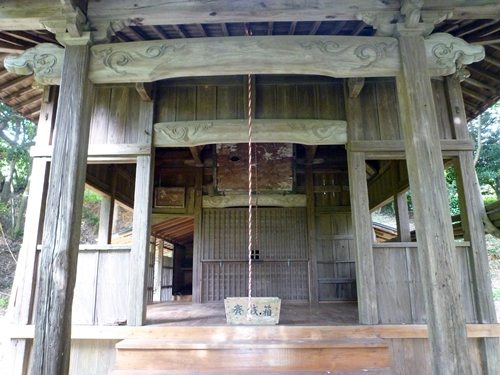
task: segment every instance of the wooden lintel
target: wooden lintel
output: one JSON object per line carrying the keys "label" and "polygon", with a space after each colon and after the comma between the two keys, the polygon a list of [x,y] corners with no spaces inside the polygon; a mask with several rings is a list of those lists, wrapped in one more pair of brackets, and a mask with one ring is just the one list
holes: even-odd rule
{"label": "wooden lintel", "polygon": [[317,185],[319,186],[314,186],[314,193],[339,193],[343,191],[348,192],[349,190],[349,186],[345,185]]}
{"label": "wooden lintel", "polygon": [[349,98],[357,98],[362,89],[364,85],[365,80],[364,77],[358,77],[354,78],[349,78],[348,81]]}
{"label": "wooden lintel", "polygon": [[135,86],[137,91],[141,97],[143,101],[144,101],[148,102],[153,101],[154,88],[154,84],[151,82],[137,82]]}
{"label": "wooden lintel", "polygon": [[[267,195],[261,194],[259,197],[258,205],[262,207],[266,206],[281,207],[306,207],[306,195],[294,194],[280,195],[282,194],[271,194]],[[203,208],[217,208],[236,207],[248,205],[248,196],[244,195],[228,195],[224,196],[203,196]]]}
{"label": "wooden lintel", "polygon": [[[154,146],[159,147],[188,147],[218,143],[246,143],[248,138],[248,127],[246,119],[236,120],[215,120],[156,123],[154,129]],[[335,144],[344,144],[347,139],[347,125],[345,121],[335,120],[312,120],[305,119],[301,120],[291,119],[260,119],[253,122],[253,142],[258,143],[268,142],[283,143],[295,143],[308,145]]]}
{"label": "wooden lintel", "polygon": [[[405,151],[404,141],[382,140],[384,141],[350,141],[348,144],[349,151],[354,152],[380,153],[385,154],[396,153],[400,153]],[[475,151],[475,146],[474,141],[467,139],[461,139],[457,140],[441,140],[441,151]]]}
{"label": "wooden lintel", "polygon": [[[151,145],[143,144],[103,144],[99,145],[89,145],[88,152],[88,158],[109,158],[132,157],[151,154]],[[53,147],[51,146],[32,146],[30,153],[30,157],[41,157],[48,158],[52,157]]]}

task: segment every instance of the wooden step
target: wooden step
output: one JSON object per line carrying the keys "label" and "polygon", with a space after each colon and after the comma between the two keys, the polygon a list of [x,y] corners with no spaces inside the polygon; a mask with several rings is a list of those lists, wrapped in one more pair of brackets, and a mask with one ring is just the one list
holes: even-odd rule
{"label": "wooden step", "polygon": [[[303,371],[295,371],[291,370],[287,371],[259,371],[258,375],[337,375],[396,375],[398,374],[389,368],[381,368],[377,369],[367,369],[345,370],[339,370]],[[194,375],[198,374],[207,375],[234,375],[235,371],[232,370],[228,371],[219,371],[221,370],[213,371],[204,371],[196,370],[192,371],[188,370],[151,370],[147,371],[141,370],[116,370],[109,373],[109,375]],[[236,373],[239,375],[255,375],[255,371],[247,371],[243,370]]]}
{"label": "wooden step", "polygon": [[383,339],[375,338],[364,339],[331,339],[327,340],[303,339],[269,340],[251,340],[245,339],[228,341],[200,340],[151,339],[124,340],[116,345],[117,350],[116,359],[116,370],[172,370],[195,371],[239,371],[243,370],[252,371],[317,371],[371,369],[387,368],[389,364],[389,351],[387,343]]}

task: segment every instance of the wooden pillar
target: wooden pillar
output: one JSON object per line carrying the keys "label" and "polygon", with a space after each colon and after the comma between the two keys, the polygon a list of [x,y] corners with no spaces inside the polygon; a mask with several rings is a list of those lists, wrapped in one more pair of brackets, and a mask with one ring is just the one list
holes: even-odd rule
{"label": "wooden pillar", "polygon": [[[356,283],[357,287],[359,320],[361,324],[379,324],[373,252],[373,226],[369,209],[369,203],[366,172],[365,154],[360,152],[350,152],[348,146],[348,166],[350,195],[356,263]],[[359,95],[351,99],[346,80],[344,86],[346,105],[346,112],[348,127],[348,140],[363,140],[362,120],[362,105]]]}
{"label": "wooden pillar", "polygon": [[114,165],[109,167],[111,174],[111,187],[110,196],[103,196],[101,200],[100,214],[99,221],[98,244],[111,244],[112,234],[115,212],[115,198],[117,179],[117,174],[116,169]]}
{"label": "wooden pillar", "polygon": [[194,231],[193,254],[193,266],[192,299],[193,303],[201,303],[202,272],[201,255],[202,247],[201,249],[202,239],[202,221],[203,217],[202,202],[203,169],[204,168],[198,166],[195,178],[195,192],[194,215]]}
{"label": "wooden pillar", "polygon": [[463,304],[459,288],[454,240],[449,210],[437,119],[423,38],[419,36],[404,36],[399,37],[399,45],[402,62],[402,70],[396,78],[399,106],[413,203],[421,277],[424,282],[424,290],[432,367],[434,375],[471,374],[471,367],[467,347],[467,338]]}
{"label": "wooden pillar", "polygon": [[148,270],[150,237],[151,230],[150,225],[152,206],[153,175],[154,161],[154,149],[152,145],[154,101],[141,101],[138,126],[139,126],[138,139],[138,143],[151,145],[151,151],[150,155],[142,156],[137,157],[134,199],[133,226],[132,245],[129,261],[129,284],[127,325],[138,326],[143,325],[146,319]]}
{"label": "wooden pillar", "polygon": [[309,162],[306,166],[305,174],[306,182],[306,189],[307,203],[306,207],[307,213],[307,223],[309,254],[309,299],[311,303],[317,303],[319,299],[318,290],[317,256],[316,228],[315,227],[316,220],[315,213],[314,179],[313,172],[312,157],[311,160],[305,160]]}
{"label": "wooden pillar", "polygon": [[358,311],[360,324],[369,324],[379,324],[377,301],[373,252],[373,226],[369,210],[369,202],[366,177],[365,158],[364,153],[358,152],[348,152],[348,160],[349,180],[353,228],[354,242],[356,253],[356,279],[358,299]]}
{"label": "wooden pillar", "polygon": [[[454,163],[460,206],[462,225],[464,229],[464,240],[470,242],[469,254],[471,283],[473,290],[477,321],[485,324],[497,323],[497,319],[491,286],[491,279],[487,254],[482,217],[485,213],[484,205],[482,200],[477,177],[473,163],[472,152],[459,151],[458,157],[454,159]],[[450,114],[455,127],[455,136],[459,139],[469,139],[462,93],[459,80],[454,77],[445,77]],[[490,375],[500,374],[500,338],[482,338],[481,346],[483,361],[484,373]]]}
{"label": "wooden pillar", "polygon": [[111,238],[114,202],[110,196],[102,196],[101,203],[99,221],[98,244],[111,244]]}
{"label": "wooden pillar", "polygon": [[35,332],[30,375],[39,375],[68,374],[71,342],[71,321],[73,294],[75,285],[84,189],[90,122],[90,105],[92,101],[92,85],[87,77],[90,51],[89,45],[68,45],[65,50],[58,107],[56,119],[56,128],[50,172],[47,202],[43,234],[38,298],[35,319]]}
{"label": "wooden pillar", "polygon": [[[37,248],[41,238],[41,228],[43,224],[44,203],[46,199],[46,181],[48,177],[48,158],[34,158],[30,180],[30,188],[27,208],[26,212],[33,213],[25,216],[24,235],[22,247],[19,255],[17,267],[9,304],[9,313],[7,317],[10,323],[21,325],[31,324],[33,312],[34,289],[36,284]],[[44,86],[44,97],[47,98],[42,104],[38,126],[36,141],[37,146],[46,146],[50,143],[55,119],[57,98],[57,87]],[[27,340],[12,340],[9,353],[5,347],[5,355],[11,359],[7,362],[6,375],[18,375],[25,374],[28,358],[29,346]],[[5,342],[6,348],[9,343]]]}
{"label": "wooden pillar", "polygon": [[[154,288],[156,289],[156,293],[154,293],[153,301],[157,302],[161,302],[162,283],[163,263],[164,241],[163,239],[158,239],[158,246],[156,246],[155,253],[156,254],[155,259],[155,276],[156,274]],[[175,256],[175,250],[174,252],[174,258]]]}

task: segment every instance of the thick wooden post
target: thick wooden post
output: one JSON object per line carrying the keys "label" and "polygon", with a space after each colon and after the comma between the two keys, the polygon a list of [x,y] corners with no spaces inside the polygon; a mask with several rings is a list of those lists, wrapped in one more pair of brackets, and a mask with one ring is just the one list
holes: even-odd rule
{"label": "thick wooden post", "polygon": [[358,299],[358,311],[360,324],[379,324],[376,290],[373,251],[373,226],[369,210],[369,203],[366,176],[365,159],[364,153],[356,152],[348,152],[348,161],[349,179],[354,240],[356,251],[356,279]]}
{"label": "thick wooden post", "polygon": [[414,211],[421,274],[421,278],[424,282],[424,289],[432,366],[434,375],[471,374],[471,367],[467,347],[467,338],[463,304],[459,290],[456,255],[445,182],[436,113],[423,39],[421,36],[400,36],[399,41],[402,69],[396,79],[401,118]]}
{"label": "thick wooden post", "polygon": [[56,121],[56,127],[50,173],[47,202],[43,234],[38,298],[35,319],[35,332],[32,358],[31,375],[41,375],[68,374],[71,342],[71,321],[73,294],[75,285],[86,166],[90,122],[89,118],[92,89],[92,85],[87,77],[90,50],[88,45],[71,45],[66,47]]}
{"label": "thick wooden post", "polygon": [[[361,324],[379,324],[373,252],[373,226],[369,209],[369,202],[366,175],[365,154],[360,152],[350,152],[348,146],[348,164],[350,195],[355,249],[356,249],[356,283],[357,287],[359,320]],[[350,98],[346,80],[344,86],[346,105],[346,113],[348,125],[348,140],[363,140],[362,122],[362,104],[359,96]]]}
{"label": "thick wooden post", "polygon": [[[138,156],[137,161],[134,198],[133,228],[132,245],[129,262],[129,286],[128,305],[127,324],[135,326],[143,325],[146,319],[148,268],[148,263],[150,239],[150,225],[152,205],[153,172],[154,164],[154,149],[151,147],[151,154],[146,156]],[[142,100],[141,104],[139,118],[139,124],[138,143],[152,145],[154,101],[146,102]]]}
{"label": "thick wooden post", "polygon": [[[33,305],[36,274],[37,256],[37,246],[41,238],[41,228],[43,224],[43,216],[46,197],[47,180],[49,175],[48,170],[48,160],[44,158],[35,158],[33,162],[28,203],[26,212],[40,214],[31,214],[26,216],[23,243],[19,256],[10,301],[8,318],[11,323],[22,325],[30,324],[33,313]],[[37,137],[36,142],[37,146],[49,146],[55,120],[57,96],[56,87],[45,86],[43,95],[48,99],[42,103],[40,118],[37,128]],[[6,374],[11,375],[21,375],[26,373],[27,359],[29,351],[27,340],[12,340],[7,363]]]}
{"label": "thick wooden post", "polygon": [[201,303],[202,295],[202,266],[201,262],[202,256],[201,257],[202,247],[201,248],[202,240],[202,223],[203,217],[202,196],[203,174],[203,167],[198,167],[195,178],[195,191],[194,214],[194,232],[193,255],[193,266],[192,299],[193,303]]}
{"label": "thick wooden post", "polygon": [[[454,158],[454,163],[460,202],[462,225],[464,229],[464,239],[470,242],[469,254],[470,264],[470,272],[478,323],[497,323],[496,315],[491,286],[491,279],[487,254],[482,217],[486,213],[481,196],[476,173],[474,168],[472,152],[459,151],[458,158]],[[455,129],[456,139],[469,139],[464,104],[460,84],[458,77],[445,77],[450,113]],[[491,375],[500,373],[500,338],[483,338],[481,347],[485,374]]]}
{"label": "thick wooden post", "polygon": [[311,160],[305,160],[311,163],[306,165],[306,184],[307,206],[306,205],[307,213],[307,222],[309,257],[309,299],[311,303],[317,303],[319,299],[318,288],[317,256],[316,228],[315,223],[316,223],[315,208],[314,183],[312,157]]}

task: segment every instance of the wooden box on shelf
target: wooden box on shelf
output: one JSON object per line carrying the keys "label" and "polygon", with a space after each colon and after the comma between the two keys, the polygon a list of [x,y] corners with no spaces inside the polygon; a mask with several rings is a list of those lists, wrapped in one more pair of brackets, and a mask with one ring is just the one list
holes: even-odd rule
{"label": "wooden box on shelf", "polygon": [[185,187],[157,187],[155,190],[155,208],[185,208]]}

